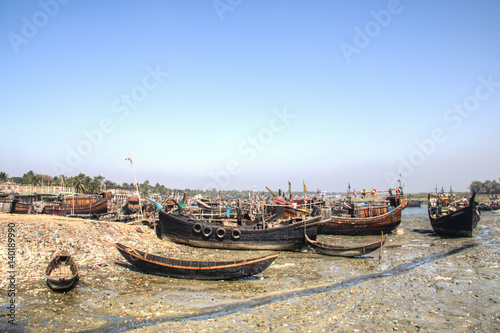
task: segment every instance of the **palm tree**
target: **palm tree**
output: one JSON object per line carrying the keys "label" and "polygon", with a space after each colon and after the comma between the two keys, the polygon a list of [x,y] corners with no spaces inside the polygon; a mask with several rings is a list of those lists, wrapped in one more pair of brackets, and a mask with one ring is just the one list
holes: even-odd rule
{"label": "palm tree", "polygon": [[104,183],[104,184],[107,190],[108,189],[115,188],[119,185],[114,182],[109,180],[105,180]]}
{"label": "palm tree", "polygon": [[23,183],[28,184],[33,184],[36,177],[36,174],[31,170],[29,171],[23,175]]}
{"label": "palm tree", "polygon": [[65,185],[66,176],[65,178],[65,176],[61,174],[59,177],[60,184],[58,184],[62,187],[66,186]]}
{"label": "palm tree", "polygon": [[105,179],[105,177],[98,175],[99,176],[94,176],[91,182],[90,181],[92,191],[90,192],[94,193],[98,193],[102,192],[103,188],[103,184]]}
{"label": "palm tree", "polygon": [[87,189],[87,186],[85,176],[84,174],[80,173],[80,174],[74,177],[71,177],[70,182],[72,187],[74,187],[75,191],[78,193],[85,193]]}
{"label": "palm tree", "polygon": [[24,179],[23,183],[36,186],[41,184],[42,178],[31,170],[24,174],[22,178]]}
{"label": "palm tree", "polygon": [[4,172],[0,172],[0,182],[3,182],[8,181],[8,175]]}

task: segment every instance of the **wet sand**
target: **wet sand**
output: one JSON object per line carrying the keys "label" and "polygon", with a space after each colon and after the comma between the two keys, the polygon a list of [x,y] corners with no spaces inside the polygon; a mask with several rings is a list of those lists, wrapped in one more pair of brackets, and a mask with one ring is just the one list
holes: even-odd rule
{"label": "wet sand", "polygon": [[[7,293],[3,292],[3,305],[1,311],[0,331],[23,332],[85,331],[108,332],[134,331],[139,332],[285,332],[332,331],[339,332],[372,331],[500,332],[500,266],[499,215],[484,213],[472,238],[444,239],[433,233],[424,209],[408,208],[403,213],[403,235],[390,234],[379,261],[379,250],[360,258],[342,258],[319,255],[305,248],[303,252],[283,252],[273,265],[257,276],[233,281],[203,281],[168,278],[145,274],[126,263],[112,244],[118,241],[150,252],[173,257],[202,260],[224,260],[228,258],[246,258],[268,253],[264,251],[237,251],[198,249],[158,240],[150,227],[60,218],[42,216],[0,215],[0,232],[5,240],[8,223],[16,224],[16,293],[16,327],[8,323]],[[80,268],[80,278],[76,287],[65,294],[53,292],[45,284],[44,270],[55,252],[63,248],[72,253]],[[369,243],[381,237],[320,236],[320,240],[336,243]],[[7,249],[4,244],[0,249],[0,274],[7,276]],[[1,289],[6,292],[8,281],[1,281]]]}

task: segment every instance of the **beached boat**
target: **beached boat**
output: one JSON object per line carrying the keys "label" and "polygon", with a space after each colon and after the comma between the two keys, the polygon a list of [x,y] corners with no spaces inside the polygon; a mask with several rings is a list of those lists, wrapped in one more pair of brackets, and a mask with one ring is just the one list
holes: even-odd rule
{"label": "beached boat", "polygon": [[115,246],[124,258],[132,265],[148,273],[156,275],[178,278],[206,280],[223,280],[236,279],[254,275],[262,272],[278,258],[279,252],[256,258],[232,261],[197,261],[174,259],[151,254],[140,251],[116,242]]}
{"label": "beached boat", "polygon": [[493,200],[491,196],[489,202],[483,202],[478,204],[478,207],[479,211],[495,211],[499,209],[500,209],[500,202],[495,196]]}
{"label": "beached boat", "polygon": [[134,196],[130,197],[128,197],[123,209],[125,210],[124,214],[133,214],[138,213],[141,207],[140,206],[139,198]]}
{"label": "beached boat", "polygon": [[385,242],[385,237],[382,241],[375,242],[368,244],[350,247],[346,246],[333,245],[325,242],[316,241],[309,239],[306,234],[306,239],[310,246],[318,252],[327,255],[333,256],[352,257],[361,256],[372,252],[380,248]]}
{"label": "beached boat", "polygon": [[487,203],[479,203],[478,206],[478,210],[481,211],[492,211],[492,206]]}
{"label": "beached boat", "polygon": [[422,200],[418,200],[414,199],[412,200],[408,200],[407,202],[407,206],[405,207],[410,208],[416,208],[421,207],[421,205],[423,201]]}
{"label": "beached boat", "polygon": [[64,291],[70,289],[77,282],[78,276],[78,268],[75,262],[70,254],[66,251],[62,251],[62,252],[56,255],[50,262],[46,270],[47,283],[50,288],[56,291]]}
{"label": "beached boat", "polygon": [[104,198],[102,199],[93,201],[88,199],[83,203],[79,204],[76,200],[64,200],[60,202],[56,202],[38,203],[43,205],[42,211],[44,214],[55,215],[60,215],[64,216],[69,215],[88,215],[96,218],[99,214],[106,214],[108,211],[108,199]]}
{"label": "beached boat", "polygon": [[33,212],[33,208],[31,203],[27,203],[19,201],[19,199],[16,199],[13,204],[14,204],[14,208],[13,213],[18,214],[30,214]]}
{"label": "beached boat", "polygon": [[71,214],[70,208],[69,208],[67,204],[59,201],[60,202],[46,202],[41,201],[33,203],[34,209],[37,213],[40,213],[52,215],[60,215],[64,216],[70,214]]}
{"label": "beached boat", "polygon": [[340,210],[336,207],[331,209],[337,213],[332,215],[327,221],[321,222],[318,226],[318,234],[347,235],[380,235],[383,231],[384,235],[390,233],[397,228],[401,222],[401,217],[402,211],[406,206],[406,202],[403,196],[399,194],[387,196],[384,201],[372,202],[368,202],[357,206],[353,203],[344,204],[349,208],[344,210]]}
{"label": "beached boat", "polygon": [[179,214],[170,214],[160,210],[156,229],[157,235],[160,239],[165,238],[173,242],[198,247],[211,248],[248,250],[298,250],[307,245],[304,233],[304,226],[307,225],[307,234],[312,239],[316,239],[317,231],[317,225],[308,226],[310,224],[319,221],[320,216],[306,218],[302,220],[272,221],[267,222],[257,221],[224,222],[216,223],[197,219]]}
{"label": "beached boat", "polygon": [[414,199],[412,195],[410,193],[406,199],[406,207],[408,208],[421,207],[423,200],[419,199]]}
{"label": "beached boat", "polygon": [[456,198],[453,193],[441,193],[435,194],[429,193],[428,215],[433,229],[437,233],[444,236],[457,237],[471,237],[474,229],[475,229],[480,219],[480,213],[478,209],[478,204],[475,200],[475,191],[470,199],[466,198],[456,200]]}
{"label": "beached boat", "polygon": [[77,215],[91,215],[106,214],[108,211],[108,198],[104,198],[97,201],[87,204],[75,206],[74,207],[70,205],[69,208],[70,209],[72,214]]}

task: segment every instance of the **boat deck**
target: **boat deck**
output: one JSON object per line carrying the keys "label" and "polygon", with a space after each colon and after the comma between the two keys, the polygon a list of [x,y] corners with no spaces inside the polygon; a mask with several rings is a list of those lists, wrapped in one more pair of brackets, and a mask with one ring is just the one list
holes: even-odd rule
{"label": "boat deck", "polygon": [[73,273],[70,265],[66,264],[67,265],[62,265],[52,270],[49,276],[52,278],[60,279],[63,278],[68,277],[73,275]]}

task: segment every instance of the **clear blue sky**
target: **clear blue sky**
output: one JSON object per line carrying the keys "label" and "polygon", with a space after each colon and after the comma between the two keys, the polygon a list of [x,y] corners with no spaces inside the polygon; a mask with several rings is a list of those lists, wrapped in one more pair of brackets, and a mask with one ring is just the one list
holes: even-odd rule
{"label": "clear blue sky", "polygon": [[73,176],[81,172],[91,176],[101,175],[118,183],[133,181],[131,165],[126,159],[131,152],[138,181],[178,188],[252,189],[283,188],[291,181],[293,190],[301,190],[303,180],[310,190],[344,191],[349,182],[354,189],[375,188],[380,191],[396,185],[394,181],[401,173],[406,192],[430,192],[436,185],[464,192],[473,180],[498,179],[499,175],[500,63],[500,1],[247,1],[243,0],[197,1],[11,1],[1,0],[0,5],[0,44],[2,148],[0,170],[17,177],[30,170],[43,174]]}

